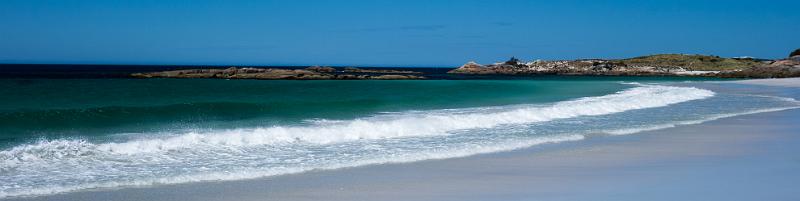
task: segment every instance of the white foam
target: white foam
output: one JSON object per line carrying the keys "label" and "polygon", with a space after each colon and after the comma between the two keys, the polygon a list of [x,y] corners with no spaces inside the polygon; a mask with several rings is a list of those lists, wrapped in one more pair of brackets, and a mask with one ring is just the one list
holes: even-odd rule
{"label": "white foam", "polygon": [[199,146],[248,146],[293,143],[301,143],[324,144],[358,140],[417,136],[446,135],[450,131],[481,128],[490,128],[500,125],[530,123],[583,116],[603,115],[631,110],[666,106],[672,104],[711,97],[715,94],[708,90],[689,87],[680,87],[644,85],[613,94],[561,102],[547,106],[509,107],[514,109],[489,112],[462,113],[450,111],[435,111],[424,113],[414,113],[406,115],[396,115],[391,118],[373,117],[308,126],[289,127],[279,126],[264,128],[230,130],[213,133],[188,133],[170,138],[137,140],[118,143],[97,144],[97,149],[111,153],[128,154],[174,150]]}
{"label": "white foam", "polygon": [[88,155],[92,152],[104,152],[110,154],[130,154],[145,153],[183,149],[226,146],[231,147],[301,143],[323,144],[359,140],[417,136],[446,135],[450,131],[481,128],[490,128],[505,124],[516,124],[540,122],[582,116],[604,115],[638,109],[660,107],[672,104],[711,97],[715,93],[707,90],[690,87],[678,87],[651,85],[640,86],[604,96],[580,98],[575,100],[560,102],[546,106],[510,106],[511,109],[495,108],[490,110],[478,109],[446,110],[423,113],[417,112],[406,115],[394,115],[390,118],[373,117],[357,119],[349,121],[332,121],[322,124],[308,126],[288,127],[280,126],[250,129],[238,129],[205,133],[192,132],[165,138],[130,140],[131,141],[93,144],[83,140],[67,140],[41,141],[37,143],[18,146],[8,150],[0,151],[0,161],[4,162],[0,167],[13,163],[44,158],[56,159],[68,156],[77,156]]}
{"label": "white foam", "polygon": [[663,124],[654,125],[642,127],[619,129],[603,131],[602,133],[613,135],[626,135],[638,133],[648,131],[658,130],[680,126],[685,125],[690,125],[699,124],[710,121],[726,118],[744,115],[761,113],[768,112],[773,112],[800,108],[800,107],[783,107],[779,108],[762,109],[743,112],[736,113],[722,114],[710,116],[702,119],[696,120],[681,121]]}
{"label": "white foam", "polygon": [[170,184],[209,181],[225,181],[249,179],[278,175],[292,174],[304,172],[317,169],[320,170],[328,170],[376,164],[397,163],[404,163],[425,160],[465,157],[478,154],[506,151],[529,147],[541,144],[574,141],[585,139],[583,135],[566,135],[568,136],[546,137],[528,140],[511,142],[498,146],[473,146],[439,150],[431,152],[392,155],[347,163],[341,163],[327,166],[309,167],[293,167],[243,170],[181,175],[177,176],[153,178],[143,178],[132,180],[120,181],[85,183],[81,183],[73,185],[54,185],[52,184],[31,189],[8,191],[8,186],[4,186],[0,184],[0,198],[44,195],[68,192],[87,189],[110,188],[128,186],[140,186]]}
{"label": "white foam", "polygon": [[[384,154],[370,155],[368,159],[358,157],[340,161],[336,158],[322,158],[312,164],[290,164],[286,166],[248,166],[244,169],[218,169],[223,168],[236,168],[238,163],[252,162],[249,148],[274,147],[278,150],[298,151],[301,156],[304,149],[341,143],[399,138],[455,135],[461,131],[476,129],[489,129],[508,124],[523,124],[586,116],[605,115],[640,109],[660,107],[715,96],[712,91],[690,87],[679,87],[636,84],[639,86],[608,95],[583,98],[544,105],[518,105],[514,106],[423,111],[368,117],[345,121],[314,120],[313,124],[301,126],[281,126],[247,129],[239,129],[211,132],[194,132],[160,137],[148,136],[153,139],[134,139],[118,142],[95,143],[80,139],[43,140],[36,143],[21,145],[0,152],[0,172],[12,175],[0,175],[0,181],[25,181],[25,184],[0,184],[0,197],[50,194],[92,188],[179,183],[214,180],[234,180],[300,172],[312,169],[328,169],[380,163],[401,162],[458,157],[476,154],[516,149],[539,144],[583,139],[582,135],[551,136],[479,146],[448,147],[421,152],[388,152]],[[177,164],[189,163],[199,159],[207,165],[228,165],[215,167],[212,172],[203,171],[205,167],[193,167],[192,171],[161,175],[152,165]],[[84,172],[90,176],[103,175],[112,172],[121,177],[106,178],[102,181],[72,182],[84,173],[44,175],[48,170],[73,170],[91,170],[95,172]],[[271,154],[262,148],[251,154]],[[126,176],[130,171],[138,171],[139,176]],[[119,169],[114,165],[126,165],[128,169]],[[277,156],[278,163],[287,159]],[[56,179],[69,183],[60,183],[51,181]],[[235,156],[225,156],[229,150]],[[21,171],[25,174],[10,174]],[[385,150],[392,151],[391,147]]]}

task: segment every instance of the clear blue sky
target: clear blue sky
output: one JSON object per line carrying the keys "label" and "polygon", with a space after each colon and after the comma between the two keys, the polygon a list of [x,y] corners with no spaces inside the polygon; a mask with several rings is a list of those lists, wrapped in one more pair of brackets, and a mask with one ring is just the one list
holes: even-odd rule
{"label": "clear blue sky", "polygon": [[196,0],[176,1],[142,0],[132,1],[0,0],[0,63],[67,63],[267,65],[456,66],[471,60],[488,63],[514,56],[524,59],[622,58],[657,53],[692,53],[725,56],[753,56],[763,58],[781,58],[800,46],[800,1],[605,1],[426,1],[319,1],[297,0],[271,1],[212,1]]}

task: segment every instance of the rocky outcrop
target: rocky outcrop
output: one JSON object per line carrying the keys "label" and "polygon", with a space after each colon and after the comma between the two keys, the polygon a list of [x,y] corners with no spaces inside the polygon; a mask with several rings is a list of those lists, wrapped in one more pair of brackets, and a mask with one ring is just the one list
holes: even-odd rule
{"label": "rocky outcrop", "polygon": [[326,67],[316,66],[312,66],[304,69],[306,70],[323,73],[331,73],[336,71],[336,69],[335,68],[324,66]]}
{"label": "rocky outcrop", "polygon": [[312,67],[305,69],[290,69],[268,68],[240,68],[233,67],[225,69],[193,69],[143,73],[137,73],[131,74],[132,77],[139,78],[206,78],[229,79],[253,79],[276,80],[365,80],[369,79],[388,80],[419,79],[426,79],[422,76],[412,75],[400,75],[386,74],[382,75],[352,74],[344,74],[328,73],[330,70],[325,67],[316,68]]}
{"label": "rocky outcrop", "polygon": [[343,71],[343,72],[348,73],[361,73],[382,74],[423,74],[420,72],[411,71],[403,70],[383,69],[363,69],[352,67],[345,67]]}
{"label": "rocky outcrop", "polygon": [[773,61],[768,64],[744,69],[720,72],[717,76],[721,77],[732,78],[777,78],[800,77],[800,56],[794,56],[789,58],[780,60]]}
{"label": "rocky outcrop", "polygon": [[494,74],[496,73],[494,69],[490,69],[483,65],[481,65],[473,61],[471,61],[459,67],[448,72],[448,73],[465,74]]}
{"label": "rocky outcrop", "polygon": [[769,64],[769,66],[776,67],[782,67],[780,66],[787,67],[800,67],[800,56],[794,56],[786,59],[780,60],[778,60],[773,62]]}
{"label": "rocky outcrop", "polygon": [[421,76],[411,75],[402,75],[388,74],[386,75],[381,75],[373,76],[369,77],[369,79],[382,80],[398,80],[417,79],[423,79],[425,78]]}
{"label": "rocky outcrop", "polygon": [[544,61],[540,60],[524,63],[515,58],[506,61],[484,66],[474,62],[470,62],[448,72],[456,74],[475,74],[484,75],[488,74],[503,75],[549,74],[556,75],[614,75],[637,76],[665,75],[674,76],[705,76],[728,77],[799,77],[798,70],[800,62],[800,56],[774,61],[750,59],[741,59],[721,58],[716,56],[669,54],[663,54],[617,60],[591,59]]}

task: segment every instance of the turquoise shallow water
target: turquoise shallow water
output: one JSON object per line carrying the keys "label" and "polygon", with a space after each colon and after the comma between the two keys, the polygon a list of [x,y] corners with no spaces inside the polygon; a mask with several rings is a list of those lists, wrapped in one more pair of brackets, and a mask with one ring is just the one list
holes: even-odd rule
{"label": "turquoise shallow water", "polygon": [[457,157],[523,148],[545,143],[581,140],[588,136],[613,136],[691,124],[743,114],[780,110],[800,106],[794,99],[736,85],[711,83],[679,78],[573,77],[535,77],[530,79],[496,80],[349,81],[280,81],[189,79],[0,79],[0,197],[34,196],[90,189],[212,181],[247,179],[315,170]]}
{"label": "turquoise shallow water", "polygon": [[50,79],[16,80],[0,80],[0,139],[9,141],[50,136],[93,135],[127,132],[147,132],[182,129],[232,128],[302,123],[306,119],[349,119],[384,112],[507,105],[525,103],[553,102],[578,97],[603,95],[629,87],[614,81],[598,81],[578,79],[533,81],[529,80],[450,80],[404,81],[286,81],[187,79]]}

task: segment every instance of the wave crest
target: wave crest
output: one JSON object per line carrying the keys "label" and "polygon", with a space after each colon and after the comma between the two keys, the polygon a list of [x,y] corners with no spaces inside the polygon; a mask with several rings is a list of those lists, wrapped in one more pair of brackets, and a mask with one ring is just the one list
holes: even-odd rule
{"label": "wave crest", "polygon": [[58,158],[92,153],[86,149],[112,154],[135,154],[197,148],[223,148],[265,145],[276,145],[296,143],[326,144],[351,141],[403,137],[441,135],[447,135],[454,131],[469,129],[484,129],[506,124],[520,124],[540,122],[584,116],[604,115],[638,109],[658,107],[715,96],[713,91],[691,87],[680,87],[653,85],[639,85],[639,86],[604,96],[588,97],[546,105],[529,105],[473,109],[441,110],[394,115],[366,117],[347,121],[333,121],[305,126],[282,126],[248,129],[237,129],[204,133],[193,132],[167,137],[152,139],[140,139],[118,142],[94,144],[81,140],[66,140],[42,141],[32,145],[23,145],[0,153],[0,159],[22,161],[43,158]]}

